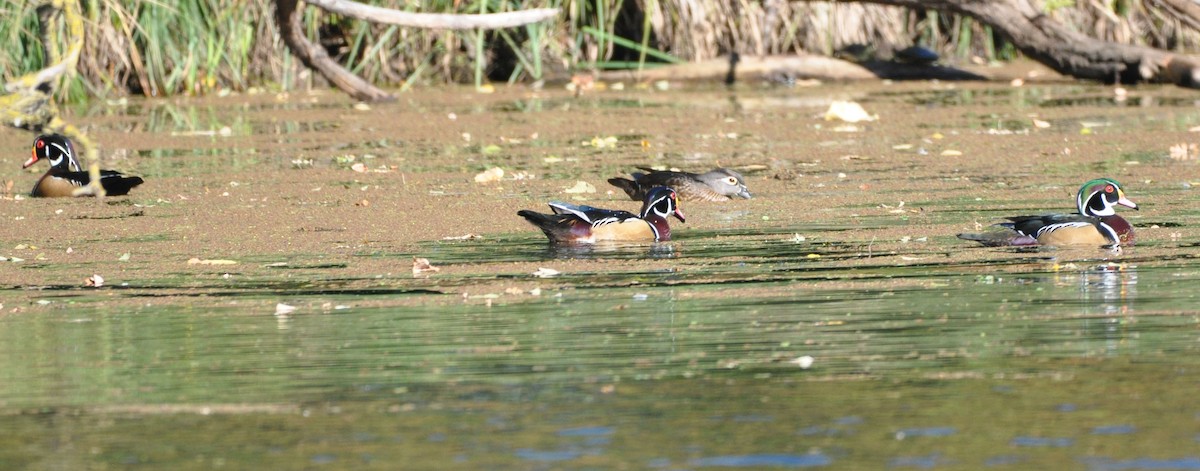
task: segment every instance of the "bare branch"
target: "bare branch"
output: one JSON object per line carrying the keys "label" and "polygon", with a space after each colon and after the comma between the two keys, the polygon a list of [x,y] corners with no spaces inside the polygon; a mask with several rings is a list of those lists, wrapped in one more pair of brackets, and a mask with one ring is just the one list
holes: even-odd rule
{"label": "bare branch", "polygon": [[480,28],[485,29],[507,28],[531,24],[552,18],[558,14],[559,10],[554,8],[535,9],[501,13],[465,15],[461,14],[440,14],[407,12],[367,5],[347,0],[304,0],[309,4],[319,7],[330,12],[374,23],[385,23],[408,27],[431,29],[448,29],[455,30]]}
{"label": "bare branch", "polygon": [[382,101],[395,99],[392,95],[376,87],[342,67],[329,57],[323,48],[313,44],[304,36],[301,22],[302,10],[298,0],[276,0],[276,19],[281,35],[291,51],[308,67],[315,70],[336,86],[357,99],[367,101]]}
{"label": "bare branch", "polygon": [[533,23],[551,18],[558,14],[558,9],[539,9],[502,13],[474,15],[411,13],[366,5],[346,0],[281,0],[276,0],[276,18],[281,35],[291,51],[308,67],[317,71],[333,84],[357,99],[367,101],[394,100],[392,95],[378,88],[347,70],[330,58],[324,49],[312,43],[304,36],[300,20],[304,2],[337,14],[375,23],[385,23],[409,27],[433,29],[488,29],[514,27]]}

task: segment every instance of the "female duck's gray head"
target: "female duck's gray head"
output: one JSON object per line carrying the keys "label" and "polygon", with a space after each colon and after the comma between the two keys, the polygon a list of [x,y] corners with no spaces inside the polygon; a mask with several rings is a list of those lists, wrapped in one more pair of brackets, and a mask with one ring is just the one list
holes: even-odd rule
{"label": "female duck's gray head", "polygon": [[750,199],[752,196],[747,187],[743,176],[739,172],[724,168],[719,168],[709,172],[699,175],[699,179],[719,193],[728,197],[732,198],[736,196],[745,199]]}

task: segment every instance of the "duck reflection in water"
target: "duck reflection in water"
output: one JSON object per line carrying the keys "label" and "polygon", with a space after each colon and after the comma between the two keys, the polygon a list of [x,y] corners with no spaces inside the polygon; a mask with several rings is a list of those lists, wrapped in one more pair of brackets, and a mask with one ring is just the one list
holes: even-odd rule
{"label": "duck reflection in water", "polygon": [[1128,315],[1132,313],[1133,307],[1133,301],[1136,297],[1137,274],[1136,267],[1123,264],[1110,263],[1095,266],[1079,274],[1077,281],[1083,301],[1098,302],[1098,307],[1102,308],[1105,315]]}
{"label": "duck reflection in water", "polygon": [[1103,342],[1099,348],[1087,350],[1109,354],[1117,354],[1130,338],[1126,329],[1128,325],[1121,319],[1134,315],[1134,301],[1137,296],[1138,275],[1135,266],[1111,263],[1090,267],[1076,274],[1061,274],[1057,279],[1062,286],[1073,284],[1078,287],[1081,311],[1078,316],[1083,320],[1083,327],[1087,332],[1084,337]]}
{"label": "duck reflection in water", "polygon": [[604,242],[606,243],[566,245],[552,244],[546,247],[546,253],[549,258],[576,259],[591,259],[600,256],[633,259],[637,258],[668,259],[678,258],[681,254],[676,249],[673,243],[663,242],[658,242],[650,244],[640,243]]}

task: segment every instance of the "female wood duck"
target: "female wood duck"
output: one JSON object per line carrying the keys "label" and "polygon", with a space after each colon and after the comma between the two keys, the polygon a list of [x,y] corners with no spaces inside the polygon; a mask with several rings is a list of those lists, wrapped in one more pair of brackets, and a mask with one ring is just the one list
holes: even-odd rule
{"label": "female wood duck", "polygon": [[633,179],[616,178],[608,179],[609,183],[622,189],[634,200],[644,199],[647,191],[655,187],[664,186],[676,189],[685,201],[725,201],[737,197],[748,199],[752,197],[745,183],[744,177],[737,172],[724,168],[718,168],[703,174],[669,171],[659,171],[641,167],[637,168],[649,173],[636,172],[632,173]]}
{"label": "female wood duck", "polygon": [[1025,245],[1047,245],[1054,246],[1077,245],[1110,246],[1132,245],[1134,241],[1133,229],[1127,220],[1116,214],[1115,207],[1119,205],[1138,210],[1137,204],[1126,198],[1118,182],[1107,178],[1090,180],[1082,186],[1077,195],[1077,214],[1060,214],[1008,217],[1009,222],[996,225],[1009,229],[1013,232],[972,234],[968,233],[958,234],[959,238],[976,241],[988,246]]}
{"label": "female wood duck", "polygon": [[678,206],[676,191],[666,187],[655,187],[647,193],[639,215],[619,210],[609,210],[558,202],[548,203],[554,214],[544,214],[522,209],[518,214],[543,231],[552,243],[574,244],[579,243],[595,243],[599,241],[668,241],[671,235],[668,219],[671,215],[684,222],[685,218]]}
{"label": "female wood duck", "polygon": [[[47,160],[52,166],[36,183],[30,195],[36,197],[66,197],[74,195],[76,189],[88,185],[91,180],[87,171],[83,171],[73,152],[73,146],[68,138],[59,134],[40,135],[34,142],[31,158],[24,163],[23,168],[28,168],[41,159]],[[127,195],[130,189],[143,183],[142,177],[128,176],[112,170],[101,170],[101,184],[108,195]]]}

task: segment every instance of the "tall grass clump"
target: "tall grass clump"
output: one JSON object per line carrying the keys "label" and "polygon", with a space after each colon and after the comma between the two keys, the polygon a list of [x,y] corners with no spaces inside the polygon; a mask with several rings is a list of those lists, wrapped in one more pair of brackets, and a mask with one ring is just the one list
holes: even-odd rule
{"label": "tall grass clump", "polygon": [[2,79],[6,82],[12,78],[21,75],[24,71],[35,70],[45,61],[43,48],[41,43],[39,26],[35,8],[27,2],[14,2],[14,0],[4,0],[0,12],[5,14],[2,22],[0,20],[0,41],[7,46],[0,49],[0,71],[4,71]]}
{"label": "tall grass clump", "polygon": [[[375,24],[328,14],[315,7],[304,8],[306,35],[351,71],[380,86],[407,89],[416,84],[446,82],[481,84],[486,81],[520,82],[563,77],[575,72],[611,68],[636,68],[672,62],[709,59],[735,51],[745,55],[808,53],[827,54],[851,44],[907,46],[915,43],[936,49],[951,61],[973,59],[1002,60],[1015,56],[1014,49],[987,27],[969,18],[867,3],[711,0],[375,0],[373,5],[417,12],[475,14],[550,7],[563,11],[558,20],[513,29],[489,31],[434,31]],[[273,20],[273,0],[81,0],[86,18],[86,44],[76,73],[59,92],[62,99],[125,94],[160,96],[265,87],[284,90],[321,84],[320,79],[309,72],[286,50]],[[1200,33],[1147,1],[1093,2],[1055,0],[1041,3],[1048,15],[1080,31],[1106,40],[1171,49],[1191,49],[1200,46]],[[46,66],[33,0],[0,0],[0,35],[7,47],[0,49],[0,80],[7,80]]]}

